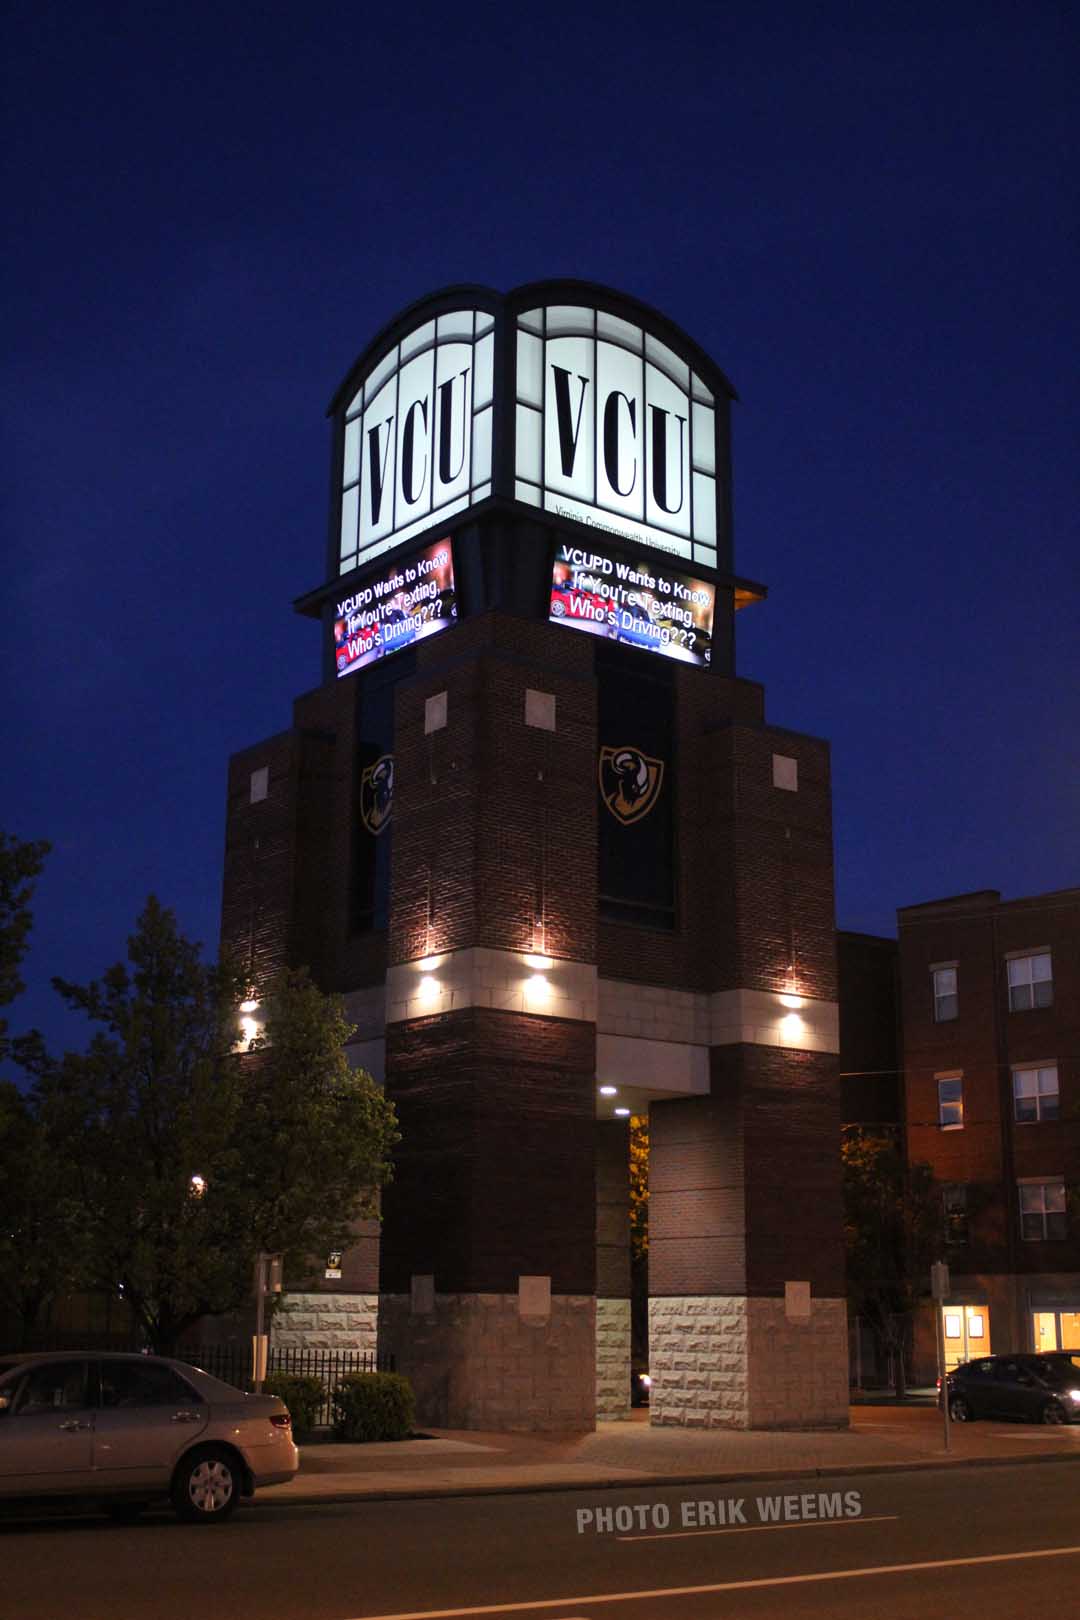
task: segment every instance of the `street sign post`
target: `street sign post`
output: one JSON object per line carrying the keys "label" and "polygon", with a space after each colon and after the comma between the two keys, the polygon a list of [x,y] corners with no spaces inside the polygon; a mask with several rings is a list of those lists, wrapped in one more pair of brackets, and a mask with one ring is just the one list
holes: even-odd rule
{"label": "street sign post", "polygon": [[255,1276],[256,1311],[256,1330],[253,1340],[253,1381],[256,1393],[261,1393],[263,1382],[266,1376],[268,1355],[268,1336],[265,1330],[265,1301],[267,1293],[280,1293],[282,1289],[283,1259],[282,1254],[271,1254],[260,1251],[256,1257]]}
{"label": "street sign post", "polygon": [[949,1268],[945,1262],[936,1262],[931,1267],[931,1291],[935,1304],[937,1353],[943,1417],[944,1447],[947,1452],[950,1448],[950,1420],[947,1378],[945,1363],[945,1346],[942,1315],[942,1305],[950,1290]]}

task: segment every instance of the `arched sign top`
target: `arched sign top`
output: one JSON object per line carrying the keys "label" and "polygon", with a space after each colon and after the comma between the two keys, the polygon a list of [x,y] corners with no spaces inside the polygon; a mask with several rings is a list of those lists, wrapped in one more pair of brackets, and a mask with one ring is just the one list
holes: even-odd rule
{"label": "arched sign top", "polygon": [[727,407],[735,392],[721,370],[674,323],[638,301],[590,282],[566,280],[532,283],[504,296],[480,286],[450,287],[410,306],[368,346],[334,395],[336,515],[333,572],[338,578],[494,497],[545,513],[551,523],[596,530],[626,544],[662,550],[711,569],[727,569]]}

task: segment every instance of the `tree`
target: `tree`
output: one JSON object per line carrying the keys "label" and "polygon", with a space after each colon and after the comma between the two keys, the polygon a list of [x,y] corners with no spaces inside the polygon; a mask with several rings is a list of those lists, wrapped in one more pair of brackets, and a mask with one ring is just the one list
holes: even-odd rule
{"label": "tree", "polygon": [[[30,906],[35,878],[39,876],[50,848],[48,842],[25,842],[0,831],[0,1007],[9,1005],[24,988],[19,972],[32,924]],[[6,1056],[9,1049],[6,1020],[0,1017],[0,1061]]]}
{"label": "tree", "polygon": [[54,1140],[65,1140],[77,1176],[86,1229],[85,1286],[124,1295],[152,1348],[166,1352],[198,1318],[244,1307],[251,1294],[255,1254],[260,1250],[285,1251],[292,1272],[313,1268],[356,1219],[370,1212],[375,1189],[389,1177],[388,1153],[396,1138],[393,1111],[368,1074],[350,1070],[342,1048],[350,1031],[337,1000],[322,995],[303,972],[286,972],[263,996],[268,1012],[264,1032],[245,1053],[237,1049],[237,1011],[244,987],[228,965],[205,965],[198,947],[181,936],[174,915],[151,896],[128,944],[128,959],[85,988],[54,979],[65,1000],[100,1026],[85,1053],[38,1061],[35,1098]]}
{"label": "tree", "polygon": [[631,1308],[631,1359],[633,1368],[647,1369],[649,1358],[648,1312],[649,1308],[648,1257],[649,1227],[649,1188],[648,1179],[649,1115],[631,1116],[629,1135]]}
{"label": "tree", "polygon": [[5,1321],[22,1345],[30,1345],[53,1298],[75,1284],[79,1275],[83,1227],[75,1190],[32,1096],[27,1096],[10,1083],[0,1081],[0,1321]]}
{"label": "tree", "polygon": [[928,1292],[930,1265],[944,1255],[946,1240],[944,1199],[928,1163],[906,1164],[898,1143],[892,1139],[853,1131],[842,1143],[842,1161],[848,1295],[858,1314],[865,1316],[880,1342],[892,1355],[896,1395],[901,1399],[905,1392],[904,1346],[909,1324],[919,1299]]}
{"label": "tree", "polygon": [[[10,1082],[0,1081],[0,1318],[14,1319],[15,1331],[24,1343],[31,1337],[48,1302],[74,1273],[77,1235],[71,1201],[66,1194],[44,1126],[33,1101]],[[19,972],[33,921],[30,907],[35,879],[39,876],[50,848],[46,841],[26,842],[0,831],[0,1006],[10,1005],[24,988]],[[12,1042],[7,1036],[7,1020],[0,1017],[0,1059],[38,1048],[38,1037]]]}

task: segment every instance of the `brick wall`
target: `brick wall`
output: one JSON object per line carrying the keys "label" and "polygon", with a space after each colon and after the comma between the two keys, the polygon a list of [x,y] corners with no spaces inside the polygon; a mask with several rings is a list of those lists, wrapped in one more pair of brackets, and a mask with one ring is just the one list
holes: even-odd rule
{"label": "brick wall", "polygon": [[[967,1273],[1042,1275],[1080,1269],[1080,1241],[1075,1233],[1066,1241],[1023,1242],[1019,1231],[1017,1178],[1062,1175],[1071,1186],[1080,1186],[1080,1144],[1071,1123],[1080,1100],[1080,891],[1075,889],[1003,903],[998,891],[988,890],[902,909],[898,915],[908,1157],[930,1163],[939,1180],[971,1185],[970,1245],[951,1256]],[[1014,1064],[1057,1061],[1060,1093],[1060,1120],[1025,1124],[1015,1123],[1011,1071]],[[1050,950],[1055,974],[1051,1007],[1009,1011],[1006,967],[1009,952]],[[930,968],[945,963],[957,963],[958,1017],[935,1023]],[[938,1124],[938,1075],[963,1075],[964,1128],[943,1131]]]}
{"label": "brick wall", "polygon": [[650,1291],[653,1296],[759,1295],[782,1294],[786,1280],[810,1280],[815,1294],[836,1298],[844,1294],[844,1260],[840,1219],[839,1113],[835,1058],[830,1055],[747,1046],[713,1048],[711,1097],[654,1103],[650,1112]]}
{"label": "brick wall", "polygon": [[504,1293],[516,1289],[519,1274],[551,1274],[554,1294],[592,1294],[595,1282],[594,1025],[477,1008],[387,1027],[387,1093],[397,1106],[402,1136],[393,1180],[383,1198],[382,1287],[387,1292],[405,1293],[412,1273],[434,1274],[439,1291]]}
{"label": "brick wall", "polygon": [[[520,952],[540,949],[536,919],[542,918],[546,954],[595,961],[596,905],[595,685],[583,637],[501,615],[487,615],[458,627],[441,657],[438,638],[422,645],[417,676],[399,688],[397,707],[397,766],[390,960],[398,963],[442,951],[477,945]],[[551,693],[557,703],[555,732],[524,724],[526,689]],[[447,694],[447,725],[429,734],[424,733],[425,700],[441,692]]]}

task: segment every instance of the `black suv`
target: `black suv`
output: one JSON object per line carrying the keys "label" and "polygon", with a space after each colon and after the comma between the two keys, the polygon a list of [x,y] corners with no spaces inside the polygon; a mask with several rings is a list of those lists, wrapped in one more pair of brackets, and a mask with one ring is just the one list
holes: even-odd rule
{"label": "black suv", "polygon": [[1080,1421],[1080,1353],[1058,1352],[1041,1354],[996,1355],[980,1358],[958,1366],[947,1378],[950,1417],[959,1423],[986,1417],[1053,1424]]}

